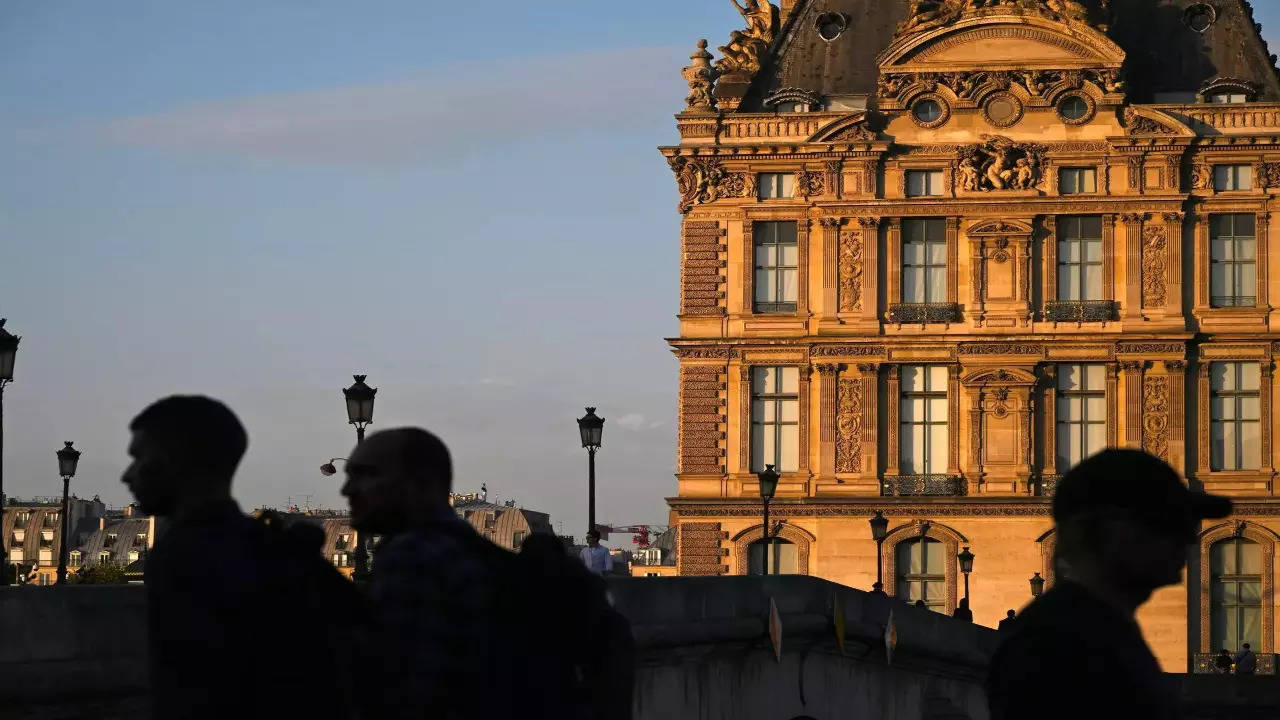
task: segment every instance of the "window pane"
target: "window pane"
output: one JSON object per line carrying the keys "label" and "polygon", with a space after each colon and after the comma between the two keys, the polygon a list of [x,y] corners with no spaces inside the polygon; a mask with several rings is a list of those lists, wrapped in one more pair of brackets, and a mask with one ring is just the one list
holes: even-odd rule
{"label": "window pane", "polygon": [[1212,363],[1210,369],[1210,386],[1212,391],[1221,391],[1235,388],[1235,368],[1233,363]]}
{"label": "window pane", "polygon": [[1237,259],[1242,260],[1254,260],[1256,257],[1256,239],[1251,236],[1247,237],[1240,237],[1235,240],[1235,254]]}
{"label": "window pane", "polygon": [[1078,273],[1075,268],[1070,268],[1060,267],[1058,277],[1058,300],[1077,300],[1081,297],[1080,286],[1080,279]]}
{"label": "window pane", "polygon": [[925,538],[924,541],[925,569],[930,574],[942,574],[945,568],[944,561],[944,554],[945,548],[944,544],[936,540]]}
{"label": "window pane", "polygon": [[1226,470],[1235,470],[1240,469],[1238,457],[1239,444],[1240,440],[1235,423],[1229,422],[1222,424],[1223,463],[1221,469]]}
{"label": "window pane", "polygon": [[1255,363],[1242,363],[1239,367],[1239,389],[1249,391],[1258,391],[1260,388],[1261,369],[1259,364]]}
{"label": "window pane", "polygon": [[1067,364],[1059,364],[1057,370],[1058,388],[1062,390],[1076,390],[1083,389],[1084,375],[1083,366]]}
{"label": "window pane", "polygon": [[766,303],[773,302],[777,296],[776,274],[773,270],[757,269],[755,276],[755,301],[758,303]]}
{"label": "window pane", "polygon": [[923,281],[923,270],[920,268],[912,268],[910,269],[904,269],[902,276],[902,302],[909,303],[920,303],[925,302],[925,284]]}
{"label": "window pane", "polygon": [[923,366],[903,366],[901,369],[901,377],[900,384],[903,392],[910,392],[923,391],[925,388],[925,380],[923,376],[925,369]]}
{"label": "window pane", "polygon": [[792,394],[797,393],[799,389],[799,368],[792,366],[772,369],[780,378],[780,392]]}
{"label": "window pane", "polygon": [[924,598],[927,605],[936,605],[944,602],[945,583],[934,581],[925,583],[925,594]]}
{"label": "window pane", "polygon": [[1086,406],[1087,418],[1091,421],[1097,422],[1105,420],[1106,415],[1105,398],[1099,397],[1091,397],[1086,399]]}
{"label": "window pane", "polygon": [[933,267],[928,270],[927,287],[925,295],[925,301],[933,303],[943,302],[946,297],[946,272],[944,267]]}
{"label": "window pane", "polygon": [[1211,425],[1210,448],[1211,458],[1211,469],[1216,470],[1225,470],[1226,448],[1223,423],[1213,422]]}
{"label": "window pane", "polygon": [[1238,638],[1232,648],[1239,648],[1245,643],[1249,643],[1253,649],[1261,647],[1261,609],[1257,607],[1247,607],[1242,609]]}
{"label": "window pane", "polygon": [[927,472],[924,455],[924,426],[918,424],[904,427],[900,433],[902,443],[900,464],[902,471],[906,474],[923,474]]}
{"label": "window pane", "polygon": [[786,198],[794,197],[795,178],[793,174],[782,174],[780,177],[780,196]]}
{"label": "window pane", "polygon": [[1216,397],[1211,397],[1210,403],[1211,417],[1218,420],[1229,420],[1235,418],[1235,404],[1230,398]]}
{"label": "window pane", "polygon": [[1083,290],[1083,294],[1079,297],[1084,300],[1103,300],[1102,293],[1103,278],[1102,267],[1097,265],[1091,265],[1086,268],[1086,281]]}
{"label": "window pane", "polygon": [[1057,453],[1059,462],[1067,467],[1058,468],[1064,471],[1081,460],[1081,446],[1077,426],[1066,424],[1060,424],[1057,440]]}
{"label": "window pane", "polygon": [[1214,263],[1210,265],[1210,293],[1212,305],[1223,305],[1223,298],[1233,297],[1237,294],[1232,281],[1232,266],[1225,264]]}
{"label": "window pane", "polygon": [[765,436],[767,434],[764,426],[757,425],[753,425],[752,430],[751,453],[751,467],[753,471],[758,471],[763,469],[765,465],[773,462],[771,458],[766,460]]}
{"label": "window pane", "polygon": [[776,540],[773,549],[772,567],[776,568],[775,572],[778,574],[796,574],[798,559],[797,546],[792,543]]}
{"label": "window pane", "polygon": [[1102,243],[1101,239],[1090,239],[1082,243],[1083,247],[1084,259],[1089,262],[1101,263],[1103,259]]}
{"label": "window pane", "polygon": [[926,174],[919,171],[908,171],[906,175],[907,181],[907,196],[920,196],[926,194]]}
{"label": "window pane", "polygon": [[1260,399],[1257,397],[1244,396],[1239,398],[1239,419],[1256,421],[1260,419]]}
{"label": "window pane", "polygon": [[1214,166],[1214,177],[1215,189],[1220,190],[1228,190],[1232,189],[1232,176],[1230,170],[1230,166]]}
{"label": "window pane", "polygon": [[901,576],[913,572],[918,572],[918,568],[913,570],[912,566],[913,558],[913,551],[918,540],[907,540],[898,544],[895,549],[895,570],[897,575]]}
{"label": "window pane", "polygon": [[1087,428],[1087,445],[1083,451],[1083,456],[1087,456],[1098,453],[1104,449],[1106,445],[1106,427],[1105,423],[1090,423]]}
{"label": "window pane", "polygon": [[947,472],[948,456],[948,434],[946,425],[935,424],[930,427],[930,454],[928,466],[924,471],[928,474],[941,474]]}
{"label": "window pane", "polygon": [[784,302],[797,302],[797,292],[798,288],[797,281],[797,270],[793,269],[789,269],[778,272],[780,284],[780,292],[777,297]]}
{"label": "window pane", "polygon": [[1263,567],[1261,546],[1254,542],[1246,539],[1240,539],[1239,544],[1240,566],[1239,573],[1246,575],[1254,575],[1261,574]]}
{"label": "window pane", "polygon": [[929,384],[929,390],[940,392],[945,392],[947,388],[948,378],[949,372],[947,366],[928,366]]}
{"label": "window pane", "polygon": [[928,263],[935,265],[945,266],[947,262],[947,247],[945,242],[930,242],[927,245]]}
{"label": "window pane", "polygon": [[1259,422],[1245,422],[1240,429],[1241,456],[1239,469],[1255,470],[1261,468],[1261,447],[1260,426]]}
{"label": "window pane", "polygon": [[1244,304],[1249,305],[1255,304],[1257,300],[1249,300],[1249,298],[1256,298],[1256,268],[1254,263],[1239,263],[1236,267],[1236,290],[1235,295],[1245,299]]}
{"label": "window pane", "polygon": [[1080,243],[1074,241],[1064,240],[1058,242],[1058,254],[1060,262],[1077,263],[1082,260],[1081,254]]}
{"label": "window pane", "polygon": [[1081,192],[1090,193],[1097,193],[1096,169],[1086,169],[1082,171],[1082,178],[1080,182]]}
{"label": "window pane", "polygon": [[1257,581],[1248,581],[1238,583],[1238,601],[1245,604],[1255,604],[1261,602],[1261,584]]}
{"label": "window pane", "polygon": [[923,242],[926,238],[926,230],[925,221],[921,219],[916,218],[912,219],[907,219],[903,221],[903,238],[906,243],[914,243]]}
{"label": "window pane", "polygon": [[928,415],[928,419],[933,423],[946,423],[948,418],[948,406],[946,397],[940,398],[930,398],[927,405]]}
{"label": "window pane", "polygon": [[779,457],[779,472],[795,472],[798,468],[799,451],[798,434],[798,425],[786,425],[781,428],[781,445]]}
{"label": "window pane", "polygon": [[1235,189],[1240,190],[1252,190],[1252,168],[1248,166],[1235,166]]}
{"label": "window pane", "polygon": [[780,410],[780,420],[785,423],[791,423],[798,422],[798,411],[799,403],[795,400],[784,400],[778,403]]}

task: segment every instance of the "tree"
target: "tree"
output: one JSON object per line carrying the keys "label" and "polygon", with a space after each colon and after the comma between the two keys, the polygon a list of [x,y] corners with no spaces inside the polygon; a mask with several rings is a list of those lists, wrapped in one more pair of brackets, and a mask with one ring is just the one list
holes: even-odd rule
{"label": "tree", "polygon": [[128,580],[125,575],[125,568],[122,564],[108,561],[100,563],[94,566],[87,566],[82,568],[74,574],[68,577],[68,582],[74,584],[127,584]]}

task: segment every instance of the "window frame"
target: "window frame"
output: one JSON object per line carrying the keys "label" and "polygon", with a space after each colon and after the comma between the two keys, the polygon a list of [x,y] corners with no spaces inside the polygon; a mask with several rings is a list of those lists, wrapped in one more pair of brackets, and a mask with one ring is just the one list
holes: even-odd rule
{"label": "window frame", "polygon": [[[945,176],[943,170],[938,168],[909,168],[904,171],[904,196],[909,198],[924,197],[941,197],[945,194],[946,188]],[[917,193],[912,191],[912,178],[918,178],[923,180],[923,191]]]}
{"label": "window frame", "polygon": [[[932,453],[934,431],[940,426],[946,440],[950,442],[949,427],[952,400],[949,396],[950,370],[948,366],[939,364],[924,364],[920,365],[904,365],[899,368],[898,427],[899,434],[898,453],[899,474],[906,476],[945,475],[950,464],[949,448],[940,460],[943,469],[939,472],[930,472],[935,465]],[[906,438],[916,426],[922,426],[924,439],[922,446],[923,457],[919,463],[908,462]],[[921,390],[907,390],[905,377],[909,369],[919,369],[923,377],[925,387]],[[909,400],[923,400],[924,418],[918,421],[908,418],[907,406]],[[946,372],[941,391],[932,387],[931,369],[942,367]],[[943,399],[946,407],[940,419],[932,418],[931,400]],[[925,472],[912,472],[907,470],[908,466],[924,466]]]}
{"label": "window frame", "polygon": [[[1257,276],[1258,254],[1258,224],[1256,216],[1250,213],[1210,213],[1208,219],[1208,280],[1209,307],[1213,309],[1230,308],[1249,308],[1257,306],[1259,289]],[[1226,288],[1214,288],[1215,267],[1224,265],[1230,266],[1231,278],[1234,294],[1226,295]],[[1232,245],[1232,260],[1215,259],[1214,244],[1225,240]],[[1236,229],[1240,218],[1248,218],[1254,227],[1251,235],[1236,234]],[[1244,261],[1239,259],[1242,241],[1252,241],[1252,260]],[[1251,279],[1255,294],[1251,297],[1240,294],[1242,283],[1247,278]],[[1214,234],[1218,223],[1230,220],[1230,234]]]}
{"label": "window frame", "polygon": [[[1093,195],[1098,193],[1098,169],[1094,166],[1074,166],[1060,168],[1058,175],[1058,189],[1060,195]],[[1072,190],[1067,190],[1067,177],[1076,177],[1076,188],[1082,187],[1082,180],[1091,176],[1093,190],[1076,189]]]}
{"label": "window frame", "polygon": [[[1209,468],[1211,472],[1229,472],[1244,473],[1259,472],[1264,466],[1262,433],[1265,429],[1262,422],[1263,414],[1263,368],[1261,363],[1242,360],[1227,360],[1209,362],[1209,397],[1208,418]],[[1225,467],[1227,448],[1223,448],[1221,460],[1216,457],[1215,448],[1220,434],[1217,429],[1227,423],[1233,424],[1235,434],[1234,457],[1235,467],[1229,468]],[[1244,430],[1246,424],[1256,425],[1258,441],[1258,467],[1243,467],[1245,453]],[[1215,391],[1213,385],[1214,368],[1219,365],[1235,365],[1236,388]],[[1251,365],[1257,368],[1259,377],[1257,390],[1244,390],[1240,388],[1243,367]],[[1214,406],[1215,399],[1227,399],[1233,401],[1233,418],[1215,417]],[[1243,410],[1242,401],[1252,398],[1257,400],[1257,419],[1242,419]],[[1225,428],[1220,435],[1225,446]]]}
{"label": "window frame", "polygon": [[[910,598],[912,583],[920,583],[922,592],[920,599],[924,599],[927,609],[946,614],[947,610],[947,592],[948,588],[947,567],[948,544],[938,539],[924,536],[905,539],[895,544],[893,551],[893,557],[895,581],[895,597],[908,603],[914,603]],[[900,567],[899,556],[904,546],[908,546],[907,553],[914,553],[916,548],[920,548],[920,562],[921,572],[913,573],[909,571],[910,563],[906,569]],[[934,573],[928,566],[928,554],[927,549],[930,542],[940,546],[943,566]],[[933,584],[942,585],[941,599],[931,604],[928,599],[928,586]]]}
{"label": "window frame", "polygon": [[[1226,647],[1237,650],[1242,642],[1250,642],[1255,652],[1262,652],[1264,628],[1263,616],[1264,592],[1263,574],[1264,568],[1263,549],[1259,543],[1253,539],[1237,535],[1215,541],[1209,546],[1208,555],[1210,560],[1209,581],[1209,606],[1210,648]],[[1236,573],[1214,574],[1212,567],[1214,548],[1230,543],[1234,556]],[[1214,636],[1217,614],[1234,610],[1236,635],[1232,644],[1225,644],[1227,639]],[[1259,572],[1255,574],[1242,572],[1242,550],[1246,545],[1256,547],[1258,554]],[[1245,612],[1249,609],[1256,609],[1258,621],[1258,638],[1243,638],[1241,630]],[[1235,585],[1235,602],[1227,602],[1223,591],[1223,601],[1216,600],[1218,586]],[[1245,602],[1240,589],[1247,583],[1253,583],[1257,589],[1257,602]]]}
{"label": "window frame", "polygon": [[[789,200],[795,198],[796,172],[759,172],[756,177],[756,199],[761,201],[774,200]],[[785,180],[790,177],[790,184]]]}
{"label": "window frame", "polygon": [[[1212,165],[1213,181],[1214,192],[1253,192],[1255,184],[1252,165],[1243,163],[1218,163]],[[1225,170],[1226,175],[1219,175]],[[1226,180],[1220,183],[1220,179]],[[1241,188],[1242,184],[1247,186]]]}
{"label": "window frame", "polygon": [[[749,470],[754,473],[763,470],[765,465],[773,464],[778,473],[797,472],[802,464],[800,454],[806,450],[799,445],[801,416],[800,410],[801,386],[798,367],[787,365],[759,365],[750,367],[748,420],[750,428],[749,436]],[[784,434],[793,432],[797,452],[796,467],[788,468],[782,464],[784,443],[787,439]],[[762,435],[772,428],[774,454],[771,459],[764,458],[764,449],[756,446],[757,426]],[[757,403],[773,403],[773,421],[766,421],[757,415]],[[760,387],[761,382],[757,377],[769,378],[769,370],[774,370],[780,388],[776,390]],[[787,370],[795,371],[797,387],[794,393],[786,391],[783,377]],[[785,405],[794,403],[793,421],[783,421]]]}
{"label": "window frame", "polygon": [[[1056,258],[1054,297],[1058,302],[1108,302],[1106,277],[1107,273],[1105,217],[1100,215],[1069,215],[1057,217],[1055,237]],[[1080,297],[1063,297],[1062,285],[1063,277],[1074,273],[1077,277]],[[1090,294],[1087,290],[1089,270],[1096,267],[1099,274],[1098,297],[1086,297]],[[1096,218],[1099,223],[1099,231],[1096,237],[1085,235],[1082,228],[1085,220]],[[1099,252],[1097,261],[1088,260],[1086,251],[1089,243],[1097,243]],[[1063,250],[1073,244],[1079,245],[1078,261],[1072,261]],[[1070,227],[1074,222],[1077,234],[1071,235]]]}
{"label": "window frame", "polygon": [[[1060,472],[1070,468],[1084,459],[1108,446],[1108,420],[1110,413],[1107,404],[1107,380],[1105,363],[1057,363],[1055,367],[1054,398],[1054,463]],[[1083,456],[1074,460],[1062,454],[1064,425],[1069,433],[1078,432]],[[1078,389],[1063,388],[1064,380],[1071,368],[1077,369],[1078,376],[1084,379],[1084,388]],[[1062,420],[1064,406],[1068,406],[1073,400],[1080,402],[1081,420]],[[1088,441],[1090,426],[1100,426],[1103,432],[1102,447],[1092,448]],[[1102,417],[1094,421],[1088,411],[1090,399],[1102,400]],[[1098,388],[1091,387],[1088,379],[1090,367],[1102,369],[1101,383]]]}
{"label": "window frame", "polygon": [[[918,218],[903,218],[902,223],[899,257],[900,273],[898,302],[905,304],[944,304],[949,302],[949,271],[950,262],[948,242],[947,222],[945,218],[928,217]],[[908,276],[919,275],[918,283],[923,290],[924,299],[919,300],[907,298]],[[908,255],[907,248],[913,245],[921,245],[924,259],[923,264],[910,264],[907,259]],[[933,297],[934,293],[931,275],[935,272],[940,272],[942,277],[939,297]],[[910,228],[917,223],[922,229],[920,240],[908,239],[911,234]],[[940,264],[933,260],[932,247],[941,247],[943,260]],[[935,238],[932,232],[936,229],[939,235]]]}
{"label": "window frame", "polygon": [[[799,232],[799,222],[792,220],[762,220],[751,223],[751,265],[752,269],[751,310],[757,314],[795,314],[799,310],[800,285],[802,281]],[[760,301],[761,273],[773,274],[775,297],[769,301]],[[766,245],[774,250],[775,265],[761,265],[759,261],[760,251]],[[781,264],[784,250],[789,247],[795,248],[796,265]],[[792,299],[788,300],[784,280],[788,272],[792,273]],[[781,239],[778,230],[784,226],[791,226],[793,231],[790,239]]]}

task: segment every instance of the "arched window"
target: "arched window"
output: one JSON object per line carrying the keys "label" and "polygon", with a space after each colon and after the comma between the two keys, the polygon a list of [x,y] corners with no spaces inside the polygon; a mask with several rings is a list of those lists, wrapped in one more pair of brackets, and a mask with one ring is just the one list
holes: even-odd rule
{"label": "arched window", "polygon": [[1255,541],[1242,537],[1232,537],[1213,544],[1210,551],[1210,586],[1211,646],[1214,651],[1224,648],[1237,652],[1245,642],[1255,648],[1262,648],[1262,570],[1263,564],[1261,548]]}
{"label": "arched window", "polygon": [[946,612],[946,555],[944,543],[930,538],[915,538],[898,543],[895,548],[896,595],[900,599],[913,604],[918,600],[923,600],[930,609],[940,612]]}
{"label": "arched window", "polygon": [[[769,565],[770,574],[798,574],[798,549],[796,545],[788,540],[775,536],[772,543]],[[748,548],[749,574],[754,575],[764,575],[764,554],[766,542],[762,539],[751,543]]]}

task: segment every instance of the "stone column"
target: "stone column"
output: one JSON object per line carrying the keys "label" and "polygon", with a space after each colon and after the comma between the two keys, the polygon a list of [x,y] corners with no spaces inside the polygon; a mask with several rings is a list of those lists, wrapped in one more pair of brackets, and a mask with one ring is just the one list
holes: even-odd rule
{"label": "stone column", "polygon": [[984,301],[985,291],[983,277],[985,268],[984,261],[984,237],[970,238],[971,257],[970,262],[970,290],[969,294],[971,306],[970,316],[975,327],[981,327],[984,314],[985,305]]}
{"label": "stone column", "polygon": [[958,262],[958,236],[961,217],[948,217],[946,221],[947,269],[947,303],[958,303],[958,279],[959,275]]}
{"label": "stone column", "polygon": [[1162,215],[1167,230],[1168,246],[1168,275],[1167,279],[1168,297],[1166,312],[1169,316],[1185,316],[1185,311],[1183,304],[1183,285],[1182,280],[1183,270],[1182,242],[1185,213],[1179,212],[1169,212]]}
{"label": "stone column", "polygon": [[1103,249],[1103,299],[1113,301],[1118,300],[1115,289],[1115,267],[1114,258],[1115,254],[1114,241],[1114,228],[1116,215],[1112,214],[1103,214],[1102,219]]}
{"label": "stone column", "polygon": [[1126,261],[1124,294],[1120,317],[1125,321],[1140,320],[1142,304],[1142,244],[1143,224],[1147,215],[1139,213],[1128,213],[1120,216],[1125,224]]}
{"label": "stone column", "polygon": [[1043,450],[1042,471],[1044,475],[1055,475],[1059,472],[1056,463],[1056,401],[1057,365],[1050,363],[1042,366],[1041,370],[1045,384],[1042,391],[1043,425],[1043,439],[1042,446]]}
{"label": "stone column", "polygon": [[1185,386],[1186,362],[1182,360],[1171,360],[1164,363],[1169,378],[1170,414],[1170,438],[1169,461],[1176,471],[1185,475],[1187,471],[1186,462],[1186,390]]}
{"label": "stone column", "polygon": [[960,404],[961,393],[960,376],[961,368],[959,364],[953,364],[948,367],[949,380],[947,397],[949,416],[948,420],[949,430],[948,436],[949,450],[948,473],[954,475],[960,475],[960,460],[959,456],[960,436]]}
{"label": "stone column", "polygon": [[1268,274],[1269,258],[1269,230],[1270,214],[1266,212],[1257,213],[1256,236],[1257,307],[1265,308],[1269,306],[1269,278]]}
{"label": "stone column", "polygon": [[879,457],[879,444],[881,435],[878,422],[879,414],[879,365],[871,363],[866,363],[858,365],[862,386],[862,404],[861,409],[863,430],[861,439],[862,449],[862,461],[860,470],[865,480],[869,480],[878,493],[880,484],[879,475],[880,462]]}
{"label": "stone column", "polygon": [[811,377],[812,367],[808,365],[802,365],[799,369],[799,405],[798,434],[799,454],[797,471],[803,474],[809,470],[811,450],[809,439],[809,426],[811,394]]}
{"label": "stone column", "polygon": [[899,430],[900,366],[895,364],[889,366],[888,370],[886,403],[887,407],[888,441],[886,449],[887,456],[885,460],[885,475],[900,475]]}
{"label": "stone column", "polygon": [[838,288],[838,280],[840,257],[839,239],[841,219],[834,217],[818,219],[821,227],[822,244],[821,256],[822,260],[822,311],[821,315],[824,320],[834,320],[839,311]]}
{"label": "stone column", "polygon": [[1125,446],[1136,449],[1142,449],[1142,416],[1143,372],[1145,363],[1138,361],[1125,361],[1120,364],[1124,378],[1125,392]]}
{"label": "stone column", "polygon": [[1044,230],[1043,249],[1043,301],[1050,302],[1058,299],[1057,294],[1057,241],[1056,216],[1052,215],[1041,216],[1041,222]]}
{"label": "stone column", "polygon": [[1117,407],[1119,402],[1118,387],[1118,363],[1108,363],[1106,370],[1106,394],[1107,416],[1107,447],[1118,447],[1118,411]]}
{"label": "stone column", "polygon": [[819,401],[820,429],[819,452],[819,476],[822,481],[830,481],[836,477],[836,425],[838,364],[819,364],[815,366],[819,376]]}
{"label": "stone column", "polygon": [[736,414],[739,428],[739,454],[738,473],[751,473],[751,450],[750,446],[751,432],[751,366],[742,363],[739,368],[739,402]]}
{"label": "stone column", "polygon": [[743,220],[742,227],[743,237],[742,246],[743,250],[742,261],[742,314],[752,314],[754,310],[754,227],[753,220]]}
{"label": "stone column", "polygon": [[800,317],[807,317],[809,313],[809,259],[810,255],[809,248],[811,237],[810,229],[811,221],[807,218],[801,218],[797,222],[798,269],[797,276],[797,311]]}
{"label": "stone column", "polygon": [[901,302],[901,254],[902,232],[902,218],[889,218],[887,237],[886,270],[888,285],[887,303],[890,305]]}

